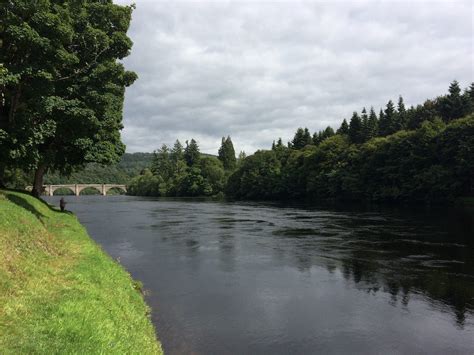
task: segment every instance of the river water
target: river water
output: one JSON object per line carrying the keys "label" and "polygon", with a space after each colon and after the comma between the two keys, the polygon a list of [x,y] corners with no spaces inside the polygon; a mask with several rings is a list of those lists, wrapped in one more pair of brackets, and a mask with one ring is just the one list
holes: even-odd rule
{"label": "river water", "polygon": [[[385,210],[345,207],[336,209],[259,203],[223,202],[140,198],[128,196],[82,196],[66,198],[69,209],[76,213],[93,238],[137,279],[141,280],[148,291],[147,302],[152,308],[152,318],[166,354],[279,354],[350,353],[373,354],[422,353],[432,354],[474,353],[474,211],[466,209],[432,210],[419,209]],[[48,201],[57,204],[59,197],[51,197]]]}

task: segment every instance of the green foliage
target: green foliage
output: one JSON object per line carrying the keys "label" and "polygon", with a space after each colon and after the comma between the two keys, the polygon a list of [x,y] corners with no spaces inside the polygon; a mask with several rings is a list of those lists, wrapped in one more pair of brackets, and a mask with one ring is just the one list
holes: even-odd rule
{"label": "green foliage", "polygon": [[343,119],[343,120],[340,127],[337,131],[337,134],[348,135],[349,133],[349,126],[346,120],[347,119]]}
{"label": "green foliage", "polygon": [[396,116],[395,118],[396,114],[395,108],[393,103],[390,99],[384,111],[380,114],[379,123],[379,132],[380,136],[386,136],[395,132],[396,130],[396,122],[395,124]]}
{"label": "green foliage", "polygon": [[308,129],[309,128],[298,128],[293,139],[291,143],[291,148],[296,149],[301,149],[308,145],[312,144],[312,140],[311,135]]}
{"label": "green foliage", "polygon": [[115,5],[112,1],[65,2],[49,1],[29,1],[15,0],[3,2],[0,8],[2,21],[1,34],[2,41],[0,81],[3,97],[0,106],[0,161],[9,168],[19,167],[27,171],[35,170],[35,191],[41,187],[44,174],[48,169],[68,173],[78,166],[91,162],[106,164],[117,162],[125,149],[120,139],[124,90],[137,78],[134,73],[126,71],[119,61],[129,54],[132,43],[126,34],[130,22],[132,7]]}
{"label": "green foliage", "polygon": [[352,142],[356,144],[362,143],[364,140],[364,134],[363,123],[357,112],[354,112],[351,118],[349,125],[349,130],[348,134],[351,141]]}
{"label": "green foliage", "polygon": [[212,196],[217,195],[223,191],[227,179],[223,164],[218,158],[200,153],[196,142],[193,138],[184,151],[179,141],[176,142],[171,150],[165,145],[154,153],[154,157],[150,169],[146,169],[141,175],[134,178],[130,181],[127,191],[130,195],[153,196]]}
{"label": "green foliage", "polygon": [[[153,158],[153,153],[125,153],[118,164],[104,165],[93,163],[86,164],[84,167],[79,167],[75,169],[69,175],[63,175],[58,172],[48,172],[44,178],[45,184],[85,184],[89,183],[100,184],[128,184],[133,177],[137,176],[146,168],[151,166]],[[23,189],[27,185],[31,184],[31,180],[25,179],[19,188]],[[12,178],[7,181],[14,181]],[[12,187],[9,183],[9,187]]]}
{"label": "green foliage", "polygon": [[53,209],[42,201],[22,193],[0,190],[0,295],[0,347],[5,354],[78,353],[135,353],[139,348],[141,353],[152,354],[162,354],[161,348],[148,315],[149,310],[129,274],[116,262],[109,257],[90,238],[75,216]]}
{"label": "green foliage", "polygon": [[218,157],[220,161],[221,161],[223,165],[225,170],[231,170],[235,169],[237,160],[236,161],[235,151],[230,136],[226,138],[222,137],[222,142],[218,152]]}
{"label": "green foliage", "polygon": [[[439,118],[425,121],[415,130],[401,130],[385,137],[374,137],[363,143],[355,142],[357,135],[337,134],[326,139],[317,145],[311,145],[299,150],[290,149],[274,144],[271,151],[259,151],[246,159],[230,177],[226,189],[227,195],[234,198],[247,199],[294,199],[309,198],[313,200],[329,199],[391,201],[440,201],[453,200],[457,197],[474,195],[474,113],[462,119],[452,120],[447,124]],[[384,115],[394,115],[389,106]],[[355,114],[352,121],[361,122]],[[352,133],[359,125],[352,124]],[[368,116],[365,121],[371,121]]]}
{"label": "green foliage", "polygon": [[184,158],[188,166],[191,167],[198,164],[201,156],[197,142],[193,139],[192,138],[190,142],[186,141],[186,147],[184,150]]}
{"label": "green foliage", "polygon": [[127,187],[128,194],[132,195],[147,196],[158,196],[162,195],[160,189],[164,190],[166,193],[166,186],[163,179],[159,176],[154,175],[150,170],[146,169],[141,175],[136,177],[132,179],[130,183]]}
{"label": "green foliage", "polygon": [[335,133],[332,127],[328,126],[327,128],[323,130],[313,134],[312,143],[314,145],[318,145],[326,139],[333,136]]}
{"label": "green foliage", "polygon": [[227,185],[226,192],[229,196],[236,198],[253,199],[273,199],[281,196],[281,185],[280,181],[281,173],[281,164],[277,157],[276,151],[258,151],[254,154],[246,158],[239,169],[233,174],[230,177]]}

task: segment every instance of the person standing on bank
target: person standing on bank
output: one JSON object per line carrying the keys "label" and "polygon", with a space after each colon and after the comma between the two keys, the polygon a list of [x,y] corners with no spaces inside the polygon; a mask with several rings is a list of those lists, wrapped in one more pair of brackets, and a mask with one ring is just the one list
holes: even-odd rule
{"label": "person standing on bank", "polygon": [[63,197],[60,200],[59,206],[60,205],[61,212],[64,212],[66,204],[66,203]]}

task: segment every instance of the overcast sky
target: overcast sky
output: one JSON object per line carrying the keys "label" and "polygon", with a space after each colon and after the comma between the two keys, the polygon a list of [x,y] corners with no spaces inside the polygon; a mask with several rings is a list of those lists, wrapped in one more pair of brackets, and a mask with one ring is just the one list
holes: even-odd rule
{"label": "overcast sky", "polygon": [[412,1],[250,2],[219,1],[209,2],[164,2],[149,0],[115,0],[121,4],[136,3],[129,35],[134,42],[131,55],[124,61],[127,68],[137,72],[139,79],[126,91],[123,138],[128,152],[153,151],[164,143],[171,144],[178,138],[182,141],[195,137],[203,152],[216,154],[222,136],[231,135],[236,151],[244,150],[248,154],[263,148],[268,149],[274,139],[290,140],[298,127],[308,127],[312,133],[329,125],[337,129],[343,118],[350,118],[352,112],[373,105],[377,111],[390,99],[396,100],[401,94],[407,104],[415,104],[444,93],[452,80],[457,79],[464,89],[473,81],[473,6],[470,0],[448,1]]}

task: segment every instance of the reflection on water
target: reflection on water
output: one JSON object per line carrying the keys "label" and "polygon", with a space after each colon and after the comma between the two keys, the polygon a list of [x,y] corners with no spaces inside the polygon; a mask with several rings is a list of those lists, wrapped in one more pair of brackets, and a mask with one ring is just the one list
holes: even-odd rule
{"label": "reflection on water", "polygon": [[122,196],[69,198],[68,207],[75,211],[97,241],[151,291],[147,301],[153,308],[153,320],[167,353],[301,353],[355,353],[416,352],[439,353],[453,352],[474,353],[474,223],[472,210],[392,211],[345,209],[340,210],[250,203],[230,203],[189,200],[156,200]]}

